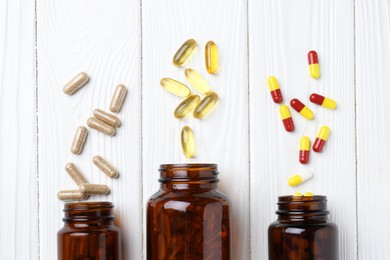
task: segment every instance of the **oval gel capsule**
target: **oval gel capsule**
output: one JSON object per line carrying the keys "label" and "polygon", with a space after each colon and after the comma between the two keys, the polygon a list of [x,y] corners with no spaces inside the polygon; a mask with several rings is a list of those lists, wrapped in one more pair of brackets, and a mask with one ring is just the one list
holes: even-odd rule
{"label": "oval gel capsule", "polygon": [[305,118],[309,120],[312,120],[314,117],[314,113],[306,106],[299,100],[295,98],[290,101],[290,106],[299,113]]}
{"label": "oval gel capsule", "polygon": [[269,87],[270,93],[272,98],[275,103],[281,103],[283,100],[282,94],[280,89],[279,84],[275,76],[270,76],[267,81]]}
{"label": "oval gel capsule", "polygon": [[198,95],[191,95],[188,97],[177,106],[174,112],[174,114],[175,118],[180,119],[186,118],[194,109],[198,104],[200,101],[200,96]]}
{"label": "oval gel capsule", "polygon": [[287,132],[292,132],[294,129],[295,128],[293,120],[291,116],[290,111],[287,105],[281,105],[279,108],[280,113],[284,127]]}
{"label": "oval gel capsule", "polygon": [[180,97],[186,97],[190,95],[191,93],[190,89],[185,85],[182,83],[177,81],[170,78],[163,78],[162,80],[161,78],[160,84],[164,89],[173,94]]}
{"label": "oval gel capsule", "polygon": [[315,93],[314,93],[310,95],[310,100],[311,102],[324,107],[330,109],[334,110],[337,106],[337,103],[333,100],[329,98],[323,96]]}
{"label": "oval gel capsule", "polygon": [[327,140],[330,133],[330,130],[328,126],[322,126],[320,129],[316,139],[313,145],[313,151],[317,152],[321,152],[322,151],[325,144]]}
{"label": "oval gel capsule", "polygon": [[211,92],[211,93],[205,96],[194,109],[193,116],[197,119],[202,119],[208,115],[209,113],[213,111],[218,101],[218,97],[217,93],[213,92]]}
{"label": "oval gel capsule", "polygon": [[187,79],[194,88],[200,93],[205,95],[209,93],[211,90],[210,86],[209,85],[205,79],[197,72],[194,70],[190,68],[187,68],[185,71],[185,75]]}
{"label": "oval gel capsule", "polygon": [[195,157],[195,140],[193,132],[191,128],[187,126],[185,126],[182,128],[181,135],[181,143],[183,154],[184,154],[186,158],[191,158]]}
{"label": "oval gel capsule", "polygon": [[173,58],[173,64],[176,66],[180,67],[186,64],[186,63],[192,55],[197,46],[197,44],[195,40],[194,39],[190,39],[188,40],[182,44],[175,54]]}
{"label": "oval gel capsule", "polygon": [[310,138],[306,136],[302,136],[304,137],[301,137],[299,147],[299,159],[300,163],[305,164],[307,164],[309,160],[310,150]]}
{"label": "oval gel capsule", "polygon": [[316,79],[320,78],[320,69],[319,65],[317,52],[313,50],[310,50],[308,54],[308,60],[310,75],[312,78]]}
{"label": "oval gel capsule", "polygon": [[216,45],[213,41],[208,41],[205,47],[205,60],[206,68],[209,74],[215,74],[218,72],[219,62],[219,58],[218,49]]}
{"label": "oval gel capsule", "polygon": [[296,186],[304,182],[313,177],[313,173],[310,171],[304,171],[300,173],[292,176],[289,178],[288,183],[291,186]]}

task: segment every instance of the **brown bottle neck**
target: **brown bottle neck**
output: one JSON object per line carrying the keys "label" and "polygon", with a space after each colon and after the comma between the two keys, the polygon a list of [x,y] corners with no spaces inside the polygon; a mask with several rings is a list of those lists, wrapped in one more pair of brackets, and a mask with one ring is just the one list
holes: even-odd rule
{"label": "brown bottle neck", "polygon": [[159,181],[161,184],[161,189],[168,191],[180,191],[199,192],[203,192],[216,189],[219,181],[218,177],[217,164],[164,164],[160,166],[160,177]]}
{"label": "brown bottle neck", "polygon": [[64,216],[63,220],[66,226],[67,225],[90,226],[97,225],[95,226],[111,225],[114,219],[113,212],[113,204],[110,202],[75,202],[71,203],[66,203],[64,206]]}
{"label": "brown bottle neck", "polygon": [[326,196],[280,196],[278,202],[278,209],[276,212],[279,222],[290,223],[294,222],[303,223],[323,223],[327,222],[327,217],[329,213],[327,209],[327,201]]}

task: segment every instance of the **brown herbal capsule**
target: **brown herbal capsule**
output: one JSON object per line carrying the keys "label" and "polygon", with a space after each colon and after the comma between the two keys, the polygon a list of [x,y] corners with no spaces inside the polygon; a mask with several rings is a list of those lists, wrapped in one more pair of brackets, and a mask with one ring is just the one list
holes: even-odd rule
{"label": "brown herbal capsule", "polygon": [[117,113],[120,111],[127,93],[127,89],[124,85],[120,84],[116,87],[116,89],[112,98],[110,106],[110,111],[116,113]]}
{"label": "brown herbal capsule", "polygon": [[68,173],[70,176],[79,187],[81,184],[88,183],[88,182],[84,177],[82,174],[76,167],[73,163],[68,163],[65,167],[65,169]]}
{"label": "brown herbal capsule", "polygon": [[110,136],[111,136],[115,135],[116,131],[114,127],[106,123],[101,120],[94,117],[90,117],[87,122],[87,125],[92,128]]}
{"label": "brown herbal capsule", "polygon": [[84,200],[89,198],[90,197],[81,191],[79,190],[63,190],[58,192],[57,196],[59,200]]}
{"label": "brown herbal capsule", "polygon": [[114,127],[119,127],[121,124],[121,120],[117,117],[104,111],[100,109],[95,109],[93,113],[95,117]]}
{"label": "brown herbal capsule", "polygon": [[112,178],[117,178],[119,174],[117,170],[110,164],[104,159],[100,156],[99,157],[98,155],[93,157],[93,163],[109,177]]}
{"label": "brown herbal capsule", "polygon": [[99,184],[90,184],[87,183],[80,185],[80,191],[88,195],[100,194],[104,194],[105,195],[110,193],[110,190],[108,186],[107,185]]}
{"label": "brown herbal capsule", "polygon": [[87,73],[83,72],[82,72],[78,74],[63,87],[63,92],[66,94],[71,95],[77,91],[82,87],[89,81],[89,77]]}
{"label": "brown herbal capsule", "polygon": [[88,134],[88,131],[86,127],[82,126],[81,126],[79,127],[78,127],[74,137],[73,142],[71,148],[71,152],[74,154],[81,154],[82,151]]}

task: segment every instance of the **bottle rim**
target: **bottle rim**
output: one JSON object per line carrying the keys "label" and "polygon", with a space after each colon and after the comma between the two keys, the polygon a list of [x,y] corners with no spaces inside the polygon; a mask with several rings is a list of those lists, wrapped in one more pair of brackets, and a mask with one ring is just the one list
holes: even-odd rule
{"label": "bottle rim", "polygon": [[159,169],[160,177],[159,181],[163,183],[172,181],[177,182],[184,181],[188,182],[189,181],[194,181],[219,182],[217,177],[219,173],[217,168],[217,164],[209,163],[181,163],[179,164],[161,164]]}

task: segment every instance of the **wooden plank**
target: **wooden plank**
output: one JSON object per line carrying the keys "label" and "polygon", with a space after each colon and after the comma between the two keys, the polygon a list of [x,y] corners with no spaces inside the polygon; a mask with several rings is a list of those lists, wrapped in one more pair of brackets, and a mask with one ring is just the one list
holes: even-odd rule
{"label": "wooden plank", "polygon": [[36,158],[36,129],[35,80],[35,65],[34,34],[35,14],[34,1],[19,1],[0,1],[0,110],[0,188],[1,192],[0,199],[0,248],[0,259],[36,259],[38,255],[38,203]]}
{"label": "wooden plank", "polygon": [[[252,259],[267,259],[267,226],[277,218],[275,213],[277,197],[297,191],[302,192],[311,191],[317,194],[327,195],[331,218],[340,228],[340,259],[356,259],[356,222],[355,159],[354,82],[354,8],[353,0],[343,1],[259,1],[249,0],[249,41],[250,129],[251,215],[251,245]],[[287,133],[283,128],[277,105],[273,103],[268,90],[267,79],[270,75],[274,75],[279,79],[285,102],[289,103],[292,98],[298,98],[305,102],[315,113],[315,120],[309,122],[291,110],[296,128],[295,133]],[[332,133],[322,154],[311,153],[310,164],[302,167],[298,160],[298,143],[302,135],[309,135],[313,142],[319,128],[324,124],[329,125]],[[323,94],[336,100],[339,106],[335,112],[311,104],[308,99],[311,92]],[[318,51],[322,75],[318,81],[310,78],[307,65],[307,52],[312,49]],[[315,175],[313,179],[295,188],[289,187],[287,183],[289,176],[305,168],[313,170]]]}
{"label": "wooden plank", "polygon": [[[144,205],[152,194],[158,190],[159,165],[163,163],[214,162],[219,164],[220,176],[220,189],[233,200],[233,259],[249,259],[249,211],[248,168],[248,100],[247,77],[247,13],[245,1],[231,0],[206,1],[185,1],[173,0],[165,1],[145,0],[142,5],[143,29],[143,154],[144,189],[143,193]],[[194,68],[207,79],[211,86],[220,96],[220,101],[214,113],[204,120],[196,120],[191,117],[185,120],[176,120],[172,115],[177,104],[183,100],[164,91],[159,84],[161,77],[172,77],[187,84],[183,68],[177,68],[172,65],[172,58],[178,47],[190,37],[198,41],[198,48],[186,67]],[[204,63],[204,46],[209,39],[215,41],[220,50],[220,72],[215,76],[207,74]],[[180,144],[180,130],[185,125],[189,125],[195,132],[197,151],[197,158],[189,160],[182,155]]]}
{"label": "wooden plank", "polygon": [[357,145],[358,215],[358,223],[359,259],[390,259],[390,248],[387,246],[390,240],[390,208],[387,200],[390,195],[390,148],[390,139],[389,135],[390,124],[387,118],[388,114],[386,110],[390,96],[389,86],[390,76],[387,72],[390,68],[390,38],[390,10],[389,1],[375,1],[357,0],[356,5],[356,93]]}
{"label": "wooden plank", "polygon": [[[42,259],[56,259],[56,231],[62,227],[63,204],[57,200],[56,193],[61,189],[77,188],[63,169],[65,164],[70,161],[75,163],[92,183],[104,183],[109,185],[113,192],[107,197],[96,197],[95,200],[108,200],[114,202],[116,221],[122,231],[123,259],[142,259],[142,225],[140,147],[141,134],[140,130],[141,114],[140,49],[141,51],[140,0],[107,2],[103,0],[73,1],[54,1],[38,0],[37,6],[38,18],[38,71],[39,148],[40,196],[40,255]],[[70,154],[70,147],[76,128],[81,125],[85,125],[94,108],[108,109],[115,86],[123,82],[128,88],[128,94],[123,109],[118,115],[123,122],[115,137],[109,137],[90,129],[85,149],[80,156]],[[72,96],[65,95],[62,91],[63,85],[80,71],[86,71],[91,79],[88,85]],[[119,169],[120,175],[118,180],[109,179],[92,164],[92,157],[99,153]]]}

